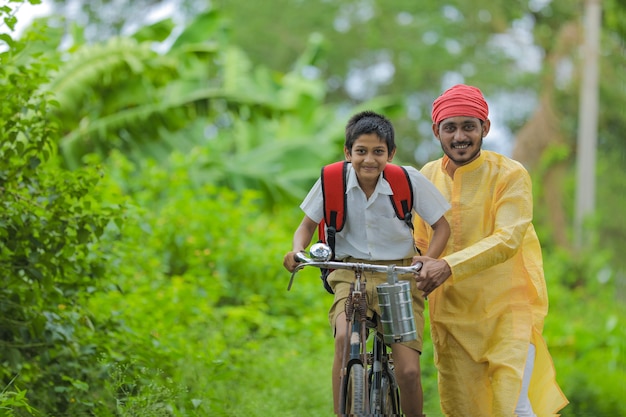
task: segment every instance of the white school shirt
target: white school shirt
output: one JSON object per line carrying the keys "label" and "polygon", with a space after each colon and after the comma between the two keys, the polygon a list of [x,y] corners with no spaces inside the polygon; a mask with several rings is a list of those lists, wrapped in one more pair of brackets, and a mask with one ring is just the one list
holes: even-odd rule
{"label": "white school shirt", "polygon": [[[356,174],[351,164],[348,164],[347,171],[346,202],[346,219],[342,231],[336,234],[335,257],[340,260],[350,256],[358,259],[369,260],[396,260],[415,256],[414,241],[412,232],[405,222],[397,218],[389,196],[393,194],[391,187],[381,174],[373,194],[367,199],[357,180]],[[441,218],[451,207],[435,186],[414,167],[404,166],[408,173],[413,190],[413,215],[417,214],[425,221],[431,225]],[[322,186],[319,178],[299,207],[315,222],[320,223],[324,216]]]}

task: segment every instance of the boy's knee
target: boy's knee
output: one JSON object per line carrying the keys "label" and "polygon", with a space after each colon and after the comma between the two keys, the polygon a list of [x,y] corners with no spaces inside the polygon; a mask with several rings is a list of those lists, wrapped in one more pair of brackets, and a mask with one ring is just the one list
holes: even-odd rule
{"label": "boy's knee", "polygon": [[395,367],[394,371],[399,383],[402,382],[402,383],[406,382],[408,383],[414,381],[419,381],[420,376],[420,372],[419,367],[409,366],[402,367]]}

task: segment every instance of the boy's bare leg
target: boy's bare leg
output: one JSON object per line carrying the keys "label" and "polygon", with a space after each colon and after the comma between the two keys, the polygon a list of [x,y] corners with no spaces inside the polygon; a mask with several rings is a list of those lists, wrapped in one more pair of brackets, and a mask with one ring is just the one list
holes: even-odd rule
{"label": "boy's bare leg", "polygon": [[334,411],[336,415],[339,415],[339,403],[342,366],[342,359],[345,346],[346,333],[347,331],[345,313],[341,312],[337,317],[335,323],[335,349],[332,373],[332,385],[333,391]]}
{"label": "boy's bare leg", "polygon": [[400,344],[392,344],[393,359],[395,366],[394,371],[400,390],[401,408],[406,417],[423,417],[423,394],[421,382],[420,353],[415,350]]}

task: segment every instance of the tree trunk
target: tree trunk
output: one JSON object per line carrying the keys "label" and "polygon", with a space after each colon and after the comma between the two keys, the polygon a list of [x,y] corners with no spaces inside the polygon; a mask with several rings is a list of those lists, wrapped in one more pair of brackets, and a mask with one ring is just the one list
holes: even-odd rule
{"label": "tree trunk", "polygon": [[579,45],[580,35],[580,24],[572,22],[563,26],[558,35],[553,50],[548,52],[545,62],[548,67],[540,89],[539,105],[534,113],[517,134],[512,157],[525,165],[528,170],[539,176],[543,188],[536,203],[545,204],[547,209],[547,214],[551,228],[552,238],[555,243],[564,247],[571,247],[567,232],[568,228],[568,221],[563,204],[566,198],[574,197],[564,195],[563,184],[567,167],[566,161],[562,159],[556,159],[545,166],[541,163],[543,157],[550,156],[545,153],[556,147],[571,146],[566,139],[560,124],[560,118],[555,109],[554,98],[556,71],[557,66],[563,57],[572,57]]}

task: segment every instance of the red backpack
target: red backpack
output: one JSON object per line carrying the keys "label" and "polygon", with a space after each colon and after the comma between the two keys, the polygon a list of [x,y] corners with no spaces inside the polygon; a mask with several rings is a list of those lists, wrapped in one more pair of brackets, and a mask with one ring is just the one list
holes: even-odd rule
{"label": "red backpack", "polygon": [[[345,161],[340,161],[323,167],[321,174],[321,181],[324,205],[324,217],[318,227],[319,242],[324,242],[330,246],[334,261],[335,251],[335,234],[343,229],[347,215],[346,208],[346,195],[347,169],[349,162]],[[413,230],[412,218],[413,192],[410,180],[407,172],[403,167],[388,163],[383,172],[383,176],[390,183],[393,193],[390,197],[391,203],[398,218],[407,224],[409,228]],[[327,282],[328,274],[333,270],[323,269],[321,278],[325,288],[330,294],[334,293]]]}

